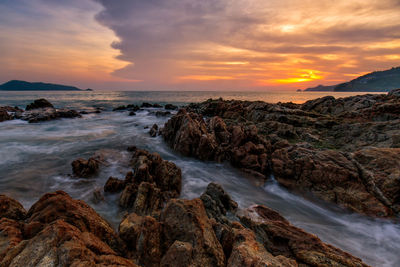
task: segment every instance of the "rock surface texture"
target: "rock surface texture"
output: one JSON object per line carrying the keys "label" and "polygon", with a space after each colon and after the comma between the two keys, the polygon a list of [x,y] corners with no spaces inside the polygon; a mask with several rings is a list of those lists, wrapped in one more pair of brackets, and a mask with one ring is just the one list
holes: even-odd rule
{"label": "rock surface texture", "polygon": [[196,104],[191,104],[182,109],[165,124],[162,134],[165,140],[173,149],[184,155],[198,158],[202,160],[227,161],[252,177],[260,178],[261,183],[272,174],[281,185],[301,193],[312,193],[318,198],[335,203],[352,211],[376,217],[392,217],[400,214],[400,172],[400,96],[397,89],[386,95],[374,95],[370,94],[336,99],[330,96],[308,101],[303,104],[283,103],[271,104],[263,102],[211,100]]}
{"label": "rock surface texture", "polygon": [[18,119],[24,120],[30,123],[36,123],[38,122],[64,118],[74,118],[81,117],[80,113],[74,110],[66,109],[56,109],[50,102],[45,99],[37,99],[32,103],[27,106],[25,111],[16,107],[10,107],[6,106],[4,107],[0,107],[0,122],[7,120]]}

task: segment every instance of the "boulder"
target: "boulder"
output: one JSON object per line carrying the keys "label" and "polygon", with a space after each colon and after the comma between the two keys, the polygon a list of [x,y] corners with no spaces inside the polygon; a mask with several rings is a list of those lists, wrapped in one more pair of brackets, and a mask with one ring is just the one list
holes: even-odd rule
{"label": "boulder", "polygon": [[[368,266],[359,259],[339,249],[324,243],[317,237],[302,230],[292,225],[278,213],[264,206],[256,205],[244,211],[244,215],[240,217],[241,223],[246,227],[254,231],[257,240],[262,243],[266,250],[275,256],[282,256],[296,261],[309,266],[346,266],[353,267]],[[282,265],[286,267],[291,265]]]}
{"label": "boulder", "polygon": [[104,186],[104,192],[115,193],[122,191],[125,187],[125,181],[117,178],[111,177],[109,177],[109,178]]}
{"label": "boulder", "polygon": [[101,159],[92,157],[87,160],[83,159],[84,158],[79,158],[75,160],[71,163],[73,174],[74,176],[79,177],[87,178],[95,176],[98,173],[100,165],[99,163]]}
{"label": "boulder", "polygon": [[[172,246],[176,241],[187,242],[193,246],[191,259],[185,259],[185,261],[190,261],[190,266],[225,266],[225,256],[221,245],[216,237],[209,219],[204,208],[202,201],[199,199],[188,200],[176,199],[171,199],[162,212],[161,217],[161,221],[164,227],[164,246],[168,248]],[[183,254],[190,254],[188,251]]]}
{"label": "boulder", "polygon": [[30,110],[44,108],[54,108],[54,107],[48,100],[41,98],[43,99],[40,99],[34,100],[34,102],[30,104],[27,105],[25,110],[29,111]]}
{"label": "boulder", "polygon": [[148,216],[140,216],[134,213],[132,213],[123,219],[119,226],[119,236],[126,242],[128,249],[131,253],[130,257],[134,258],[137,262],[139,264],[143,266],[159,266],[162,254],[161,249],[161,238],[162,234],[161,232],[162,228],[161,224],[152,217]]}
{"label": "boulder", "polygon": [[208,216],[210,219],[213,218],[218,222],[223,223],[229,223],[228,219],[225,217],[227,212],[231,212],[232,213],[236,212],[238,206],[236,202],[231,199],[231,198],[224,190],[219,184],[214,183],[210,183],[207,187],[206,191],[201,195],[200,199],[202,200]]}
{"label": "boulder", "polygon": [[177,110],[178,108],[178,107],[172,104],[167,104],[163,107],[167,110]]}
{"label": "boulder", "polygon": [[149,133],[151,137],[156,137],[158,132],[158,125],[156,124],[154,124],[150,130]]}
{"label": "boulder", "polygon": [[380,201],[364,182],[364,177],[360,175],[359,170],[352,160],[350,155],[345,153],[333,150],[320,151],[313,149],[297,146],[292,146],[277,150],[272,155],[273,172],[277,181],[288,188],[299,191],[310,191],[315,195],[327,201],[335,203],[354,211],[372,216],[386,217],[392,215],[392,211]]}
{"label": "boulder", "polygon": [[11,219],[16,221],[25,219],[27,213],[23,206],[17,201],[11,198],[4,195],[0,195],[0,218],[6,218]]}
{"label": "boulder", "polygon": [[111,247],[114,251],[124,251],[124,245],[112,228],[110,224],[97,214],[92,208],[82,201],[73,199],[66,193],[62,191],[56,191],[58,192],[45,194],[30,209],[27,214],[26,226],[24,229],[24,233],[27,238],[31,238],[41,231],[54,221],[62,219],[65,222],[78,228],[82,232],[89,232],[96,236]]}
{"label": "boulder", "polygon": [[81,266],[136,266],[131,260],[120,257],[107,244],[103,242],[96,236],[89,232],[83,232],[76,227],[61,220],[56,220],[47,226],[28,240],[21,242],[10,250],[8,252],[1,262],[0,266]]}

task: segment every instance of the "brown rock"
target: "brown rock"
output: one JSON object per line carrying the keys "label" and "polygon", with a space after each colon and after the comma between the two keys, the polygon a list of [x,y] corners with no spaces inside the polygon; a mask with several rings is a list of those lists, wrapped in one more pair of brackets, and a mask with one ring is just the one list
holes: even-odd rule
{"label": "brown rock", "polygon": [[221,246],[216,237],[211,224],[208,218],[202,202],[200,199],[187,200],[175,199],[171,199],[167,204],[161,215],[161,222],[163,223],[164,227],[163,231],[165,240],[164,247],[169,248],[176,240],[192,244],[193,248],[193,257],[191,261],[193,266],[225,266],[225,257]]}
{"label": "brown rock", "polygon": [[43,99],[40,99],[34,100],[34,102],[28,105],[27,105],[26,109],[27,111],[30,110],[42,108],[54,108],[54,107],[50,102],[45,99],[41,98]]}
{"label": "brown rock", "polygon": [[0,263],[10,250],[11,250],[20,243],[23,239],[23,223],[4,217],[3,216],[0,220]]}
{"label": "brown rock", "polygon": [[156,137],[158,132],[158,125],[156,124],[154,124],[151,128],[149,132],[150,136],[152,137]]}
{"label": "brown rock", "polygon": [[139,185],[135,201],[133,205],[133,212],[139,215],[151,215],[157,217],[162,206],[162,199],[161,190],[154,185],[156,184],[146,183],[148,182],[143,182]]}
{"label": "brown rock", "polygon": [[283,256],[295,260],[299,263],[306,264],[310,266],[367,266],[359,259],[341,250],[322,242],[319,238],[293,226],[276,212],[264,206],[254,206],[246,211],[244,216],[240,216],[240,220],[245,226],[254,231],[256,237],[264,246],[267,250],[275,256]]}
{"label": "brown rock", "polygon": [[140,265],[147,266],[159,266],[161,258],[161,225],[153,217],[147,216],[140,216],[134,213],[132,213],[125,217],[119,226],[119,236],[125,241],[132,256]]}
{"label": "brown rock", "polygon": [[27,224],[24,230],[26,237],[30,238],[34,236],[54,221],[62,219],[67,223],[77,227],[82,232],[90,232],[109,245],[113,249],[116,251],[124,251],[124,247],[121,241],[108,222],[107,222],[95,212],[92,208],[82,201],[72,199],[69,195],[62,191],[56,191],[58,192],[45,194],[32,206],[28,212]]}
{"label": "brown rock", "polygon": [[25,219],[26,215],[26,211],[21,204],[17,201],[4,195],[0,195],[0,218],[7,218],[15,220],[21,220]]}
{"label": "brown rock", "polygon": [[75,160],[71,163],[72,167],[73,173],[76,177],[81,177],[88,178],[93,176],[97,174],[99,170],[100,165],[99,164],[99,159],[97,158],[90,158],[87,160],[80,158]]}
{"label": "brown rock", "polygon": [[165,255],[162,258],[160,266],[165,267],[180,267],[193,266],[192,264],[193,252],[193,248],[191,244],[187,242],[183,242],[176,240],[169,248]]}
{"label": "brown rock", "polygon": [[98,237],[88,232],[82,232],[77,228],[69,224],[62,220],[57,220],[50,224],[30,239],[20,243],[9,251],[0,264],[2,266],[66,266],[137,266],[131,261],[118,256],[107,244],[102,242]]}
{"label": "brown rock", "polygon": [[357,167],[348,156],[344,153],[332,150],[319,151],[298,146],[293,146],[277,150],[272,155],[272,159],[274,175],[278,182],[287,187],[296,190],[310,191],[322,199],[339,204],[351,210],[373,216],[391,216],[391,210],[379,201],[376,197],[365,185]]}
{"label": "brown rock", "polygon": [[104,186],[104,192],[115,193],[119,192],[123,190],[125,186],[125,181],[117,179],[118,178],[110,177],[107,181],[105,185]]}

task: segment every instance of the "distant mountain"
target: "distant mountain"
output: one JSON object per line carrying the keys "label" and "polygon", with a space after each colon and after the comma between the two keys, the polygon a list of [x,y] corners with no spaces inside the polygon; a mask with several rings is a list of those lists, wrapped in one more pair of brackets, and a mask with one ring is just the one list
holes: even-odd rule
{"label": "distant mountain", "polygon": [[[0,90],[5,91],[83,91],[83,90],[76,87],[63,85],[46,83],[38,82],[32,83],[24,81],[14,80],[13,80],[0,85]],[[92,89],[88,89],[86,90],[90,90]]]}
{"label": "distant mountain", "polygon": [[318,86],[305,89],[304,91],[333,91],[335,86],[337,85],[326,86],[322,85],[318,85]]}
{"label": "distant mountain", "polygon": [[336,85],[330,86],[326,86],[320,85],[316,87],[310,88],[305,89],[304,91],[326,91],[349,92],[386,92],[390,91],[394,89],[400,88],[400,67],[396,67],[389,70],[381,71],[376,71],[359,77],[348,82],[343,83]]}

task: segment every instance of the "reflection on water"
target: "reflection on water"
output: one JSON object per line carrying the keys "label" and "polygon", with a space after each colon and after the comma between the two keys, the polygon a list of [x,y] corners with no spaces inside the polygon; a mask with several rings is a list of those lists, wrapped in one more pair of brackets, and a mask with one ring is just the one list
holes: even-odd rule
{"label": "reflection on water", "polygon": [[[183,157],[172,151],[164,144],[161,137],[151,138],[144,127],[156,123],[162,126],[166,118],[151,116],[148,111],[139,111],[136,116],[130,116],[125,112],[107,112],[85,115],[81,119],[61,120],[35,124],[29,124],[19,120],[0,123],[0,192],[18,199],[27,209],[44,193],[57,190],[64,190],[73,197],[85,200],[116,227],[121,219],[122,214],[117,205],[118,194],[109,194],[105,196],[106,201],[95,204],[92,198],[94,190],[103,186],[110,175],[123,179],[126,172],[130,170],[129,163],[129,154],[125,149],[132,144],[161,154],[163,158],[173,161],[182,169],[183,177],[182,198],[197,198],[205,189],[208,183],[214,181],[220,183],[243,208],[255,204],[264,204],[278,211],[288,219],[291,223],[319,236],[322,240],[341,248],[361,258],[368,263],[377,266],[396,266],[400,259],[400,227],[388,221],[370,219],[319,203],[306,200],[283,189],[271,179],[264,187],[258,187],[239,172],[228,165],[209,162],[202,162],[195,159]],[[108,161],[102,168],[99,177],[92,179],[77,179],[70,176],[71,170],[70,162],[79,157],[90,157],[95,153],[102,153]],[[124,103],[139,102],[143,100],[123,99],[125,93],[113,92],[109,95],[112,102],[101,100],[97,94],[89,93],[99,99],[83,99],[74,93],[58,96],[58,104],[64,106],[89,107],[102,103],[109,108]],[[10,97],[0,100],[0,104],[25,103],[31,100],[30,95]],[[164,101],[176,103],[183,99],[176,97],[175,101]]]}

